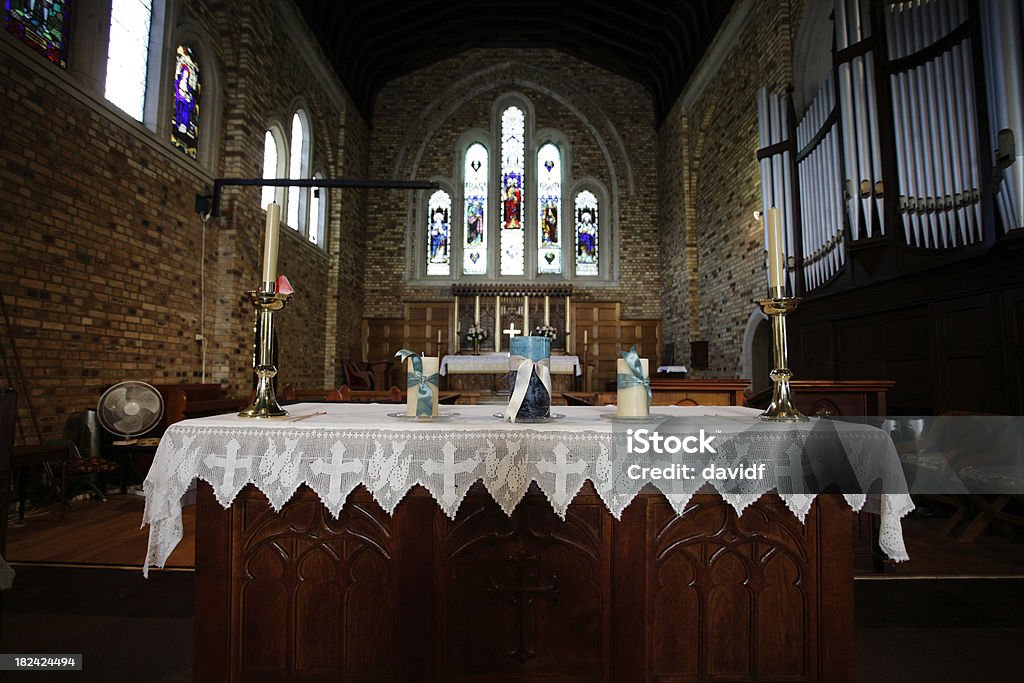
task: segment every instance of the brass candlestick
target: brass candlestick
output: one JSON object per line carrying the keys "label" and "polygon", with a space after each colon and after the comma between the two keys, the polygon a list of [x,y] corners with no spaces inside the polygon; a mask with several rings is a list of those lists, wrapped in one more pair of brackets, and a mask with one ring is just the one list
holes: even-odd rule
{"label": "brass candlestick", "polygon": [[801,298],[785,297],[781,288],[772,288],[771,292],[774,296],[756,300],[765,314],[770,317],[772,326],[774,367],[770,374],[773,384],[773,393],[770,405],[760,416],[761,420],[774,421],[806,421],[810,419],[800,412],[792,402],[792,393],[789,381],[793,374],[788,367],[786,325],[786,316],[796,310]]}
{"label": "brass candlestick", "polygon": [[278,294],[274,282],[265,282],[261,289],[247,292],[251,303],[258,309],[260,318],[260,333],[254,371],[259,379],[253,400],[250,406],[239,413],[239,417],[262,418],[282,417],[288,414],[279,404],[276,398],[272,381],[277,372],[272,360],[272,344],[273,336],[272,329],[273,313],[282,309],[291,298],[291,294]]}

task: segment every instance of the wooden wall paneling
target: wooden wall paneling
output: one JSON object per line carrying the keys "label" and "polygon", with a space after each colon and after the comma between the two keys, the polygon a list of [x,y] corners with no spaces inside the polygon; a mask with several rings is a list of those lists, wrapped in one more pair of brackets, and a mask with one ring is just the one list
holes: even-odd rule
{"label": "wooden wall paneling", "polygon": [[363,321],[363,361],[391,360],[396,352],[402,347],[405,321],[397,318],[368,318]]}
{"label": "wooden wall paneling", "polygon": [[1001,332],[996,301],[993,295],[986,294],[933,304],[931,310],[934,316],[938,354],[937,367],[941,384],[939,390],[942,410],[978,410],[986,412],[999,412],[999,406],[1005,405],[1004,382],[992,382],[1003,373],[996,340]]}
{"label": "wooden wall paneling", "polygon": [[872,318],[859,318],[835,323],[836,379],[860,379],[881,377],[883,368],[879,354],[878,331],[876,321]]}
{"label": "wooden wall paneling", "polygon": [[441,348],[446,354],[448,349],[453,302],[410,302],[405,305],[406,316],[403,341],[409,349],[431,356],[437,355],[439,351],[437,340],[438,333],[441,333]]}
{"label": "wooden wall paneling", "polygon": [[927,412],[930,398],[934,390],[935,371],[934,362],[934,345],[931,341],[930,326],[927,307],[917,307],[883,314],[878,317],[882,358],[885,366],[881,376],[896,382],[887,396],[889,408],[902,414]]}
{"label": "wooden wall paneling", "polygon": [[1005,376],[1008,381],[1007,389],[1011,398],[1006,404],[1013,407],[1007,413],[1018,415],[1024,414],[1024,287],[1004,292],[1002,308],[1004,312],[1002,337],[1007,341],[1004,351],[1004,363],[1007,370]]}
{"label": "wooden wall paneling", "polygon": [[[833,334],[830,324],[826,322],[797,327],[795,331],[799,343],[790,352],[796,378],[834,379],[835,365],[835,354],[833,346]],[[770,357],[771,347],[769,342],[767,366],[768,370],[762,373],[755,373],[755,385],[758,390],[771,385],[768,376],[772,366]],[[758,380],[757,376],[762,374],[765,378]],[[755,362],[755,367],[761,364]]]}

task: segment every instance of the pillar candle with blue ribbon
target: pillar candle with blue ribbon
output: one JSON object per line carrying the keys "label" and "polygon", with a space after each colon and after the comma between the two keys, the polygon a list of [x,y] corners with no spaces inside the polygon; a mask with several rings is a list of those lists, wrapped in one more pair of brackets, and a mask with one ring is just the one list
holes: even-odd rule
{"label": "pillar candle with blue ribbon", "polygon": [[425,357],[415,352],[403,348],[395,354],[407,366],[407,415],[419,417],[434,417],[438,416],[439,380],[439,357]]}
{"label": "pillar candle with blue ribbon", "polygon": [[510,402],[505,414],[505,419],[514,422],[518,419],[533,419],[550,417],[551,393],[550,358],[550,341],[549,337],[533,336],[513,337],[510,344],[509,375]]}
{"label": "pillar candle with blue ribbon", "polygon": [[617,415],[624,417],[641,417],[649,415],[649,409],[652,399],[652,393],[649,377],[649,360],[640,358],[634,345],[628,352],[620,353],[621,357],[617,361]]}

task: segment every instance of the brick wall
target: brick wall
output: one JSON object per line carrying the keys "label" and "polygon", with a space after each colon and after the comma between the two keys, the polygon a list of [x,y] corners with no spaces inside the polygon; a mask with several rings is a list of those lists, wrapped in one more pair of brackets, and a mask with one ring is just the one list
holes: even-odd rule
{"label": "brick wall", "polygon": [[[264,132],[269,115],[289,118],[295,97],[303,96],[312,123],[316,156],[328,176],[365,174],[367,125],[345,100],[331,95],[295,49],[269,1],[208,3],[182,2],[181,13],[216,39],[212,57],[219,79],[219,92],[204,91],[204,112],[219,97],[218,165],[211,170],[183,156],[157,135],[82,90],[82,84],[4,34],[0,75],[3,106],[0,120],[0,283],[11,326],[0,320],[6,372],[14,375],[13,339],[44,439],[60,434],[67,415],[94,405],[103,388],[126,378],[162,383],[200,380],[200,257],[203,232],[192,205],[195,193],[209,193],[214,176],[261,176]],[[362,221],[359,199],[337,195],[330,205],[327,253],[291,233],[282,238],[280,266],[298,290],[294,303],[277,316],[282,380],[306,386],[324,386],[333,374],[334,357],[357,348],[358,335],[350,324],[333,323],[360,318],[360,301],[349,296],[354,283],[361,280]],[[257,187],[225,192],[221,218],[210,219],[206,232],[207,381],[222,382],[231,394],[246,393],[251,382],[252,311],[242,293],[257,284],[264,218]],[[22,399],[22,423],[30,443],[35,440]]]}
{"label": "brick wall", "polygon": [[694,376],[737,377],[739,372],[742,342],[747,321],[756,307],[751,301],[765,291],[763,231],[753,214],[761,208],[760,175],[756,154],[758,148],[756,90],[763,85],[780,94],[792,80],[792,37],[795,33],[794,19],[802,14],[803,2],[780,3],[757,0],[740,37],[729,46],[725,57],[703,91],[695,97],[680,97],[658,132],[659,192],[664,287],[661,295],[664,341],[677,345],[677,361],[689,365],[689,341],[709,341],[709,368]]}
{"label": "brick wall", "polygon": [[[380,178],[427,179],[437,175],[452,179],[457,138],[472,128],[491,130],[491,110],[496,99],[511,90],[524,94],[534,106],[535,129],[552,128],[564,133],[572,148],[572,177],[595,176],[612,192],[617,188],[620,266],[620,285],[612,287],[588,287],[576,282],[579,300],[622,301],[624,315],[631,317],[660,317],[660,273],[656,212],[655,135],[650,97],[639,85],[555,51],[554,50],[477,50],[431,65],[392,82],[378,95],[370,142],[371,176]],[[374,191],[367,196],[366,316],[373,317],[399,317],[403,300],[430,300],[451,297],[446,288],[407,286],[406,257],[416,227],[410,225],[412,193]],[[603,221],[611,217],[604,208]]]}

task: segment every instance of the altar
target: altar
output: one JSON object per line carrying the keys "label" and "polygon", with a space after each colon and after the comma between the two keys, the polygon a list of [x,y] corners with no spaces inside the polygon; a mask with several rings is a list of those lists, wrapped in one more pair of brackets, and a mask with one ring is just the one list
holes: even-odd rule
{"label": "altar", "polygon": [[[459,416],[427,422],[390,417],[393,405],[290,405],[301,421],[252,421],[230,415],[183,421],[168,428],[145,485],[150,539],[147,565],[162,565],[181,536],[181,496],[195,476],[200,479],[196,542],[195,680],[526,681],[786,680],[791,681],[853,681],[852,509],[872,509],[880,514],[880,546],[893,559],[906,559],[899,520],[913,508],[908,495],[773,493],[781,479],[770,479],[739,492],[699,478],[665,496],[644,481],[624,479],[615,444],[620,425],[600,416],[610,408],[558,407],[563,417],[545,424],[514,425],[493,418],[493,406],[456,406]],[[902,475],[889,435],[869,425],[837,426],[815,419],[801,425],[760,423],[749,408],[660,407],[666,414],[707,419],[725,443],[746,444],[781,472],[802,462],[815,439],[842,444],[855,471],[891,492]]]}
{"label": "altar", "polygon": [[[444,356],[440,362],[439,375],[448,376],[447,388],[454,391],[471,389],[475,390],[488,389],[495,393],[508,393],[509,354],[489,352],[478,355],[452,354]],[[552,393],[557,396],[564,392],[572,392],[575,388],[574,379],[582,374],[582,367],[577,355],[552,355],[549,360],[552,379]]]}

